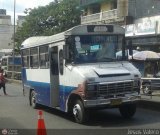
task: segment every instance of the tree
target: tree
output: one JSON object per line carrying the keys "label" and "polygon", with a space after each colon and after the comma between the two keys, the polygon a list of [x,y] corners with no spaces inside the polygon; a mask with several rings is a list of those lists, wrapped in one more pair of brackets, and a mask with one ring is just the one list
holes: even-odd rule
{"label": "tree", "polygon": [[29,37],[34,36],[49,36],[66,30],[72,27],[80,24],[80,9],[76,7],[79,5],[79,0],[57,0],[55,1],[50,3],[49,5],[32,9],[25,9],[26,17],[25,16],[25,21],[22,25],[22,27],[18,27],[16,33],[15,37],[16,45],[17,50],[19,50],[20,46],[23,41]]}

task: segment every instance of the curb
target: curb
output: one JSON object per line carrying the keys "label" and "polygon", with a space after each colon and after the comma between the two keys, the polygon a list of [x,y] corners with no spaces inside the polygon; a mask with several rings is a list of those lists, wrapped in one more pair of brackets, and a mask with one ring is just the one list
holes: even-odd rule
{"label": "curb", "polygon": [[150,110],[160,111],[160,102],[156,101],[149,100],[143,99],[142,99],[138,102],[137,106],[140,108],[142,108]]}

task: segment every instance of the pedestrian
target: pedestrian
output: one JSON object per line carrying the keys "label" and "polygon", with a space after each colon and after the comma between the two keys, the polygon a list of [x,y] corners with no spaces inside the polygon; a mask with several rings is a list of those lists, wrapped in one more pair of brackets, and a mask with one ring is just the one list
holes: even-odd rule
{"label": "pedestrian", "polygon": [[0,71],[0,89],[3,88],[4,95],[8,95],[6,92],[6,85],[5,87],[6,80],[3,74],[3,73],[4,72],[2,68]]}

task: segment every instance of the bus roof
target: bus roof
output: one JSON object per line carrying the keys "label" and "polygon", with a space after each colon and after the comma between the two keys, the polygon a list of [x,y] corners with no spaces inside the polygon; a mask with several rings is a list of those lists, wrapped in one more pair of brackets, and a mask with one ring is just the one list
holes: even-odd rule
{"label": "bus roof", "polygon": [[[79,35],[100,34],[107,34],[105,33],[112,34],[125,34],[125,30],[121,26],[108,24],[106,25],[102,24],[104,25],[79,25],[72,28],[64,32],[50,36],[39,36],[31,37],[27,39],[22,43],[21,48],[22,49],[32,47],[48,44],[60,41],[64,41],[65,40],[65,36],[74,35]],[[113,32],[109,32],[102,30],[104,31],[98,31],[96,32],[92,30],[92,27],[96,27],[97,26],[108,27],[112,27],[113,25]],[[90,27],[91,28],[89,32],[88,27]]]}

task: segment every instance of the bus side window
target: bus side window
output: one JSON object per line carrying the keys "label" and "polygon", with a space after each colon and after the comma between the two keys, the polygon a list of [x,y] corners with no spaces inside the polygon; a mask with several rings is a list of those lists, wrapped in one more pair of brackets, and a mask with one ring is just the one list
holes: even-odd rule
{"label": "bus side window", "polygon": [[39,62],[38,55],[38,47],[33,47],[35,48],[31,48],[30,51],[30,67],[33,68],[38,68],[39,67],[39,63],[38,60]]}
{"label": "bus side window", "polygon": [[44,45],[46,46],[41,46],[39,49],[39,54],[40,68],[44,69],[42,68],[49,68],[49,59],[48,54],[49,56],[48,51],[48,45]]}

